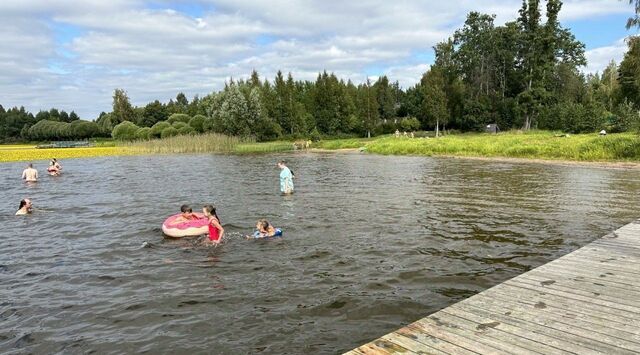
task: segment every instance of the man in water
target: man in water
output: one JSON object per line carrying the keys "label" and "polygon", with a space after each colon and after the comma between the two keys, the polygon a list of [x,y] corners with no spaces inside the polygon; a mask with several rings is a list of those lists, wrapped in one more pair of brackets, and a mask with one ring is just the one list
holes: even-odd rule
{"label": "man in water", "polygon": [[285,161],[282,160],[278,162],[278,166],[281,170],[280,177],[280,189],[283,194],[292,194],[294,191],[293,179],[293,175],[290,169],[286,166]]}
{"label": "man in water", "polygon": [[22,175],[22,179],[23,179],[27,182],[37,182],[38,178],[38,174],[37,170],[33,168],[33,164],[29,163],[27,167],[23,172]]}
{"label": "man in water", "polygon": [[24,215],[31,214],[33,209],[31,200],[29,199],[24,199],[20,201],[20,203],[19,210],[17,211],[15,215]]}

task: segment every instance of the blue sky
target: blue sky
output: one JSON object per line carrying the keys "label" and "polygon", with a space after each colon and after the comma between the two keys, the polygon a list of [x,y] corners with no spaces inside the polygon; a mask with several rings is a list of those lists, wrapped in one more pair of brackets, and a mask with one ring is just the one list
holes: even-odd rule
{"label": "blue sky", "polygon": [[[516,18],[521,0],[452,0],[448,1],[406,0],[397,2],[370,0],[351,2],[330,0],[320,1],[273,0],[268,2],[249,0],[146,1],[140,0],[87,0],[80,2],[65,0],[3,0],[0,4],[0,32],[4,47],[0,54],[0,104],[6,107],[23,104],[31,112],[52,107],[79,112],[83,119],[94,119],[99,113],[110,109],[112,91],[116,88],[125,88],[134,104],[141,105],[156,99],[165,101],[182,91],[189,96],[206,94],[222,87],[229,78],[245,78],[254,68],[263,76],[271,79],[278,70],[291,73],[298,79],[314,79],[319,71],[326,70],[358,82],[385,74],[406,88],[417,82],[433,61],[431,46],[447,37],[460,26],[469,10],[496,14],[498,24]],[[627,1],[609,0],[565,0],[561,18],[563,25],[572,29],[578,39],[586,44],[589,64],[583,72],[601,71],[611,59],[620,60],[625,50],[624,37],[638,32],[625,30],[624,25],[632,10]]]}

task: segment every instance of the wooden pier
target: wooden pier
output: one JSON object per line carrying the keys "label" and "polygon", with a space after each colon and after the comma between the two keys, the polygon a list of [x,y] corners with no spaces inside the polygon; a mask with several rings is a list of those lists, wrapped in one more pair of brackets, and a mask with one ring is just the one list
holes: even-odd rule
{"label": "wooden pier", "polygon": [[453,305],[347,353],[351,355],[374,354],[635,354],[640,353],[640,221],[636,221],[576,251]]}

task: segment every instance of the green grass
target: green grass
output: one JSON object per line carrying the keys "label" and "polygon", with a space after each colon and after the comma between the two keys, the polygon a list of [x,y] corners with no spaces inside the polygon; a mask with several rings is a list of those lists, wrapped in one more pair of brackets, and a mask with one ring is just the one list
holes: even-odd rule
{"label": "green grass", "polygon": [[603,137],[593,134],[570,135],[566,138],[554,132],[538,131],[525,133],[519,132],[506,132],[495,135],[478,133],[470,134],[453,135],[437,138],[417,139],[387,137],[370,142],[366,146],[368,152],[387,155],[459,156],[478,157],[501,157],[539,159],[584,161],[640,161],[640,139],[637,135],[629,133],[613,134]]}
{"label": "green grass", "polygon": [[369,138],[371,139],[363,138],[348,138],[350,139],[345,139],[325,140],[313,143],[312,148],[329,150],[350,149],[356,149],[365,147],[369,143],[377,140],[382,138]]}
{"label": "green grass", "polygon": [[274,142],[250,143],[245,143],[237,145],[234,149],[232,153],[239,154],[251,154],[272,153],[290,151],[294,150],[293,142],[278,141]]}

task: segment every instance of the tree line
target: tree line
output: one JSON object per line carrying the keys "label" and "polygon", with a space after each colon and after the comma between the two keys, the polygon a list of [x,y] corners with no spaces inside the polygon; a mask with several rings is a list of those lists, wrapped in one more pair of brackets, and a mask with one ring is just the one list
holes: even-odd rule
{"label": "tree line", "polygon": [[[214,132],[265,140],[284,138],[316,138],[348,135],[369,136],[401,130],[481,130],[488,124],[495,123],[502,129],[545,129],[572,132],[593,132],[603,129],[613,132],[627,131],[638,127],[640,102],[640,38],[628,38],[628,51],[620,64],[613,62],[601,73],[584,75],[579,69],[586,65],[585,46],[558,20],[562,7],[561,0],[524,0],[517,18],[500,26],[495,25],[495,16],[476,12],[469,13],[463,26],[444,41],[434,46],[435,62],[416,85],[406,88],[384,76],[358,84],[340,79],[333,73],[321,72],[315,80],[295,80],[292,75],[278,72],[273,80],[262,79],[255,70],[247,80],[230,80],[222,90],[189,100],[182,92],[166,104],[156,100],[140,107],[133,107],[124,89],[115,89],[112,110],[103,113],[93,122],[64,119],[45,111],[33,116],[16,107],[6,112],[0,108],[0,138],[17,137],[32,139],[48,139],[95,136],[112,136],[118,139],[144,139],[205,132]],[[541,12],[543,4],[546,8],[544,17]]]}

